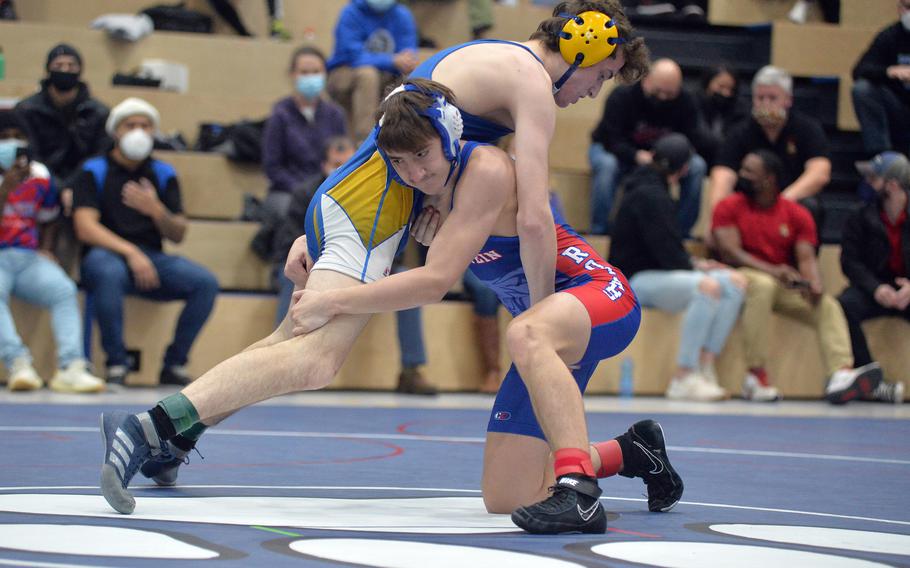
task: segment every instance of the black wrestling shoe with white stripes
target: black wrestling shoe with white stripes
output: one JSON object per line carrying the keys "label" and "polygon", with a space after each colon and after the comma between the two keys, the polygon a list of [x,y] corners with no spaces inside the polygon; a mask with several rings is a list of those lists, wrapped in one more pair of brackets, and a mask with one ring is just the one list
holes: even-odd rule
{"label": "black wrestling shoe with white stripes", "polygon": [[606,532],[607,521],[605,512],[599,500],[601,492],[596,479],[579,474],[568,474],[559,477],[555,485],[549,488],[551,495],[543,501],[526,507],[521,507],[512,513],[511,518],[516,525],[532,534],[574,534],[583,533],[602,534]]}
{"label": "black wrestling shoe with white stripes", "polygon": [[627,477],[639,477],[643,479],[648,489],[648,507],[651,512],[668,512],[681,500],[684,488],[682,480],[668,460],[664,436],[660,424],[652,420],[645,420],[636,423],[622,436],[617,438],[623,451],[624,466],[620,475]]}

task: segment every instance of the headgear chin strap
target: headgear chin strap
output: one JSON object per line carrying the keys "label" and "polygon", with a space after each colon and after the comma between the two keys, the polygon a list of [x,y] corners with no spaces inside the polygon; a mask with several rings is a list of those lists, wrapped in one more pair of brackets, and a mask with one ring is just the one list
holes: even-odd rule
{"label": "headgear chin strap", "polygon": [[620,38],[616,25],[612,18],[606,14],[595,11],[587,11],[576,15],[565,13],[559,13],[557,17],[568,18],[559,34],[559,46],[562,57],[570,66],[562,76],[553,84],[553,94],[557,93],[579,67],[583,68],[592,66],[612,55],[618,45],[625,42],[625,38]]}
{"label": "headgear chin strap", "polygon": [[[435,99],[433,104],[425,110],[419,111],[421,115],[428,118],[440,137],[444,155],[450,163],[450,170],[445,183],[447,183],[457,167],[460,156],[460,141],[463,131],[463,120],[459,109],[454,105],[449,103],[442,94],[424,89],[412,84],[402,84],[394,89],[387,95],[386,100],[399,93],[409,91],[422,93]],[[378,128],[382,127],[384,115],[378,121]]]}

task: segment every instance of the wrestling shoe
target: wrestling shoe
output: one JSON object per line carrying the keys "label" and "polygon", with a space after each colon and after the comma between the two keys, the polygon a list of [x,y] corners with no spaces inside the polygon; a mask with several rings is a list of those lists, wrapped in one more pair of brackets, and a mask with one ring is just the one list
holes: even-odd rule
{"label": "wrestling shoe", "polygon": [[653,512],[668,512],[680,501],[684,488],[682,480],[669,462],[663,432],[660,424],[652,420],[645,420],[633,424],[628,431],[617,439],[623,452],[624,467],[619,474],[628,477],[642,477],[648,489],[648,509]]}
{"label": "wrestling shoe", "polygon": [[580,474],[568,474],[559,477],[555,485],[549,488],[551,495],[541,502],[525,507],[520,507],[512,513],[511,519],[517,526],[532,534],[565,534],[584,533],[601,534],[606,532],[607,521],[605,512],[599,500],[601,492],[596,479]]}
{"label": "wrestling shoe", "polygon": [[187,456],[190,450],[183,450],[174,445],[171,441],[167,441],[167,451],[162,453],[158,457],[147,460],[140,468],[141,473],[147,478],[152,479],[158,486],[175,486],[180,465],[189,463],[189,459]]}
{"label": "wrestling shoe", "polygon": [[853,369],[841,369],[833,373],[828,382],[825,392],[825,399],[832,404],[839,405],[845,404],[851,400],[858,399],[871,395],[883,380],[883,372],[878,362],[872,362],[866,365]]}
{"label": "wrestling shoe", "polygon": [[162,447],[167,448],[158,437],[148,413],[134,415],[121,411],[101,414],[101,431],[105,454],[101,472],[101,490],[107,502],[117,511],[123,514],[131,514],[135,507],[135,500],[127,490],[128,484],[144,462],[153,457],[164,459]]}

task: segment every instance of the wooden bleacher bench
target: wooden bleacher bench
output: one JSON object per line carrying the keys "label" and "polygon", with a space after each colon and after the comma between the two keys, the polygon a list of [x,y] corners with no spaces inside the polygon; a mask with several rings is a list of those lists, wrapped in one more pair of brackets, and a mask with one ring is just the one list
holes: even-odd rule
{"label": "wooden bleacher bench", "polygon": [[[708,9],[708,20],[713,25],[751,25],[782,21],[787,21],[789,12],[795,0],[709,0]],[[863,26],[882,27],[896,20],[895,4],[893,0],[841,0],[840,26]],[[809,11],[808,23],[820,23],[824,20],[817,3],[813,3]]]}

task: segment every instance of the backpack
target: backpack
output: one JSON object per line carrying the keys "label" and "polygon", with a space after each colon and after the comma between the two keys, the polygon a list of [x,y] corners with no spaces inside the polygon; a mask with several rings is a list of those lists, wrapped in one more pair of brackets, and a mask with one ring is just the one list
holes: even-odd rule
{"label": "backpack", "polygon": [[212,123],[204,123],[200,125],[199,133],[194,150],[198,151],[223,153],[230,160],[240,162],[261,163],[262,137],[266,120],[254,121],[244,120],[235,123],[224,125]]}
{"label": "backpack", "polygon": [[[102,195],[108,169],[108,162],[104,155],[87,160],[83,165],[83,170],[90,172],[93,176],[98,194],[99,200]],[[158,188],[159,198],[163,199],[165,190],[169,181],[176,176],[176,171],[170,164],[153,159],[151,162],[157,188]]]}

